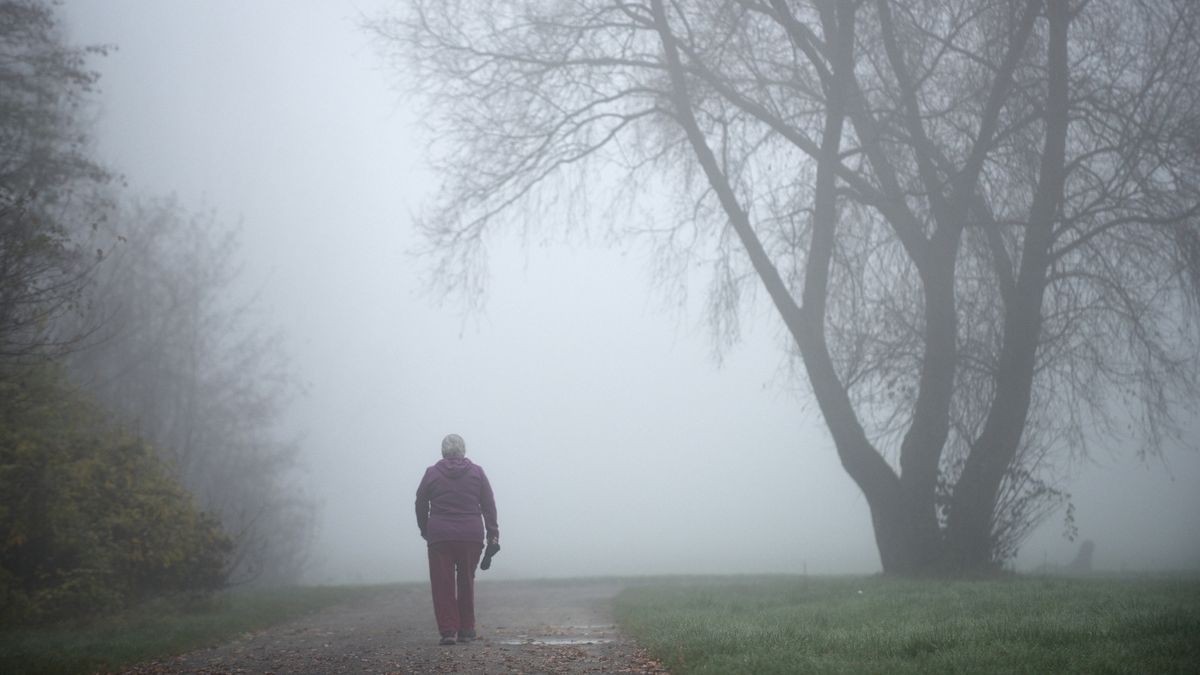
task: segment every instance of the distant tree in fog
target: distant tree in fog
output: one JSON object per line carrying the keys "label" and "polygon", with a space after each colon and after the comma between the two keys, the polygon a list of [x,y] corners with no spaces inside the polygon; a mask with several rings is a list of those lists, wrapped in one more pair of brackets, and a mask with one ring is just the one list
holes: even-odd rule
{"label": "distant tree in fog", "polygon": [[[289,366],[274,338],[260,331],[248,308],[229,306],[227,298],[235,272],[236,241],[210,217],[193,217],[169,201],[117,210],[118,191],[109,185],[110,175],[90,154],[89,99],[99,80],[87,61],[107,48],[71,46],[65,39],[54,2],[35,0],[0,0],[0,384],[20,389],[29,377],[55,378],[15,366],[70,354],[67,371],[137,436],[128,447],[152,448],[187,489],[195,493],[203,510],[216,514],[233,539],[232,581],[285,581],[295,579],[306,559],[314,507],[296,486],[295,444],[279,435],[276,422],[293,389],[287,379]],[[49,445],[35,446],[18,462],[48,463],[58,450]],[[70,507],[47,498],[38,503],[47,509]],[[55,381],[48,397],[67,390]],[[100,445],[110,459],[119,448]],[[166,519],[155,524],[169,530],[176,525]],[[20,428],[34,437],[46,430]]]}
{"label": "distant tree in fog", "polygon": [[109,173],[89,156],[86,121],[87,97],[98,77],[87,65],[87,57],[106,51],[100,47],[77,47],[67,44],[53,8],[43,2],[8,0],[0,2],[0,359],[23,357],[71,344],[78,335],[54,335],[49,331],[53,318],[75,305],[99,256],[85,232],[103,216],[102,186],[109,180]]}
{"label": "distant tree in fog", "polygon": [[279,417],[297,390],[279,337],[265,330],[252,302],[236,302],[237,232],[221,224],[212,213],[190,214],[173,200],[156,200],[123,207],[111,221],[126,241],[99,272],[88,294],[91,323],[101,325],[86,348],[70,355],[69,372],[134,432],[154,444],[204,509],[215,514],[233,539],[231,582],[278,583],[295,581],[306,563],[315,508],[299,484],[296,443],[279,429]]}
{"label": "distant tree in fog", "polygon": [[1200,4],[1185,0],[1064,0],[846,1],[728,0],[700,3],[609,0],[508,4],[414,0],[410,8],[371,25],[427,99],[445,184],[439,201],[421,224],[441,288],[473,297],[483,290],[485,246],[495,228],[536,222],[541,204],[606,188],[620,200],[671,194],[679,208],[675,222],[611,221],[618,237],[647,239],[668,276],[701,264],[711,270],[710,315],[718,340],[734,340],[741,300],[759,285],[776,308],[845,468],[867,498],[884,571],[909,575],[973,573],[1011,558],[1030,529],[1062,502],[1057,482],[1068,460],[1098,443],[1124,447],[1137,438],[1146,454],[1179,435],[1180,406],[1195,405],[1200,349],[1196,320],[1200,273]]}
{"label": "distant tree in fog", "polygon": [[90,157],[87,121],[88,96],[97,81],[87,59],[106,50],[71,46],[65,41],[53,2],[0,0],[0,565],[0,623],[7,626],[113,610],[161,593],[209,591],[224,585],[230,541],[211,516],[200,509],[149,443],[116,427],[106,410],[68,381],[60,362],[65,353],[83,348],[96,325],[86,311],[90,285],[105,256],[95,242],[112,241],[100,228],[110,210],[109,173]]}

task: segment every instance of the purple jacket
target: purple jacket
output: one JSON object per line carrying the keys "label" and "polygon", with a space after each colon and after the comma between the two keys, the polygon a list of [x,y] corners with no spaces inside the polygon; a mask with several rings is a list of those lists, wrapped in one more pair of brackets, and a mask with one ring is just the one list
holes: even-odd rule
{"label": "purple jacket", "polygon": [[482,468],[464,457],[443,459],[427,469],[417,490],[415,503],[417,523],[421,534],[429,543],[445,541],[459,541],[484,542],[486,524],[487,541],[498,540],[499,535],[494,497],[490,484]]}

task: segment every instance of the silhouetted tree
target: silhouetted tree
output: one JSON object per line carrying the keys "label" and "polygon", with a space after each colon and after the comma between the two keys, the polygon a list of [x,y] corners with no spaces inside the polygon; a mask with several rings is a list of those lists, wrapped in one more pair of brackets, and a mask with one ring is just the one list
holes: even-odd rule
{"label": "silhouetted tree", "polygon": [[53,335],[49,330],[54,318],[75,304],[100,254],[82,234],[103,216],[104,204],[100,190],[110,175],[88,155],[84,113],[97,76],[87,65],[88,57],[105,52],[102,47],[74,47],[65,42],[55,10],[47,3],[30,0],[5,0],[0,3],[0,359],[9,359],[70,344],[78,335]]}
{"label": "silhouetted tree", "polygon": [[609,0],[515,4],[415,0],[408,11],[372,24],[426,96],[445,190],[422,224],[441,288],[475,297],[483,288],[485,243],[495,227],[537,220],[557,195],[618,184],[617,198],[672,191],[681,207],[675,223],[612,222],[617,237],[650,237],[662,269],[682,273],[697,262],[712,268],[711,315],[718,338],[736,338],[738,307],[752,285],[761,285],[781,318],[845,468],[867,498],[884,571],[899,574],[974,573],[1000,564],[1063,497],[1055,482],[1067,459],[1097,442],[1121,445],[1136,434],[1150,453],[1178,434],[1179,405],[1195,403],[1199,346],[1195,320],[1200,279],[1200,5],[1188,1],[896,0],[727,0],[703,3]]}

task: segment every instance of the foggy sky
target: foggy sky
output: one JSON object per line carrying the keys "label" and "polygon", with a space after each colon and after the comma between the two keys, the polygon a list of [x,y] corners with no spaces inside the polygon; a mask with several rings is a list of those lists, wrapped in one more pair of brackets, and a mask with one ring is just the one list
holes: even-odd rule
{"label": "foggy sky", "polygon": [[[407,254],[417,243],[410,222],[437,185],[424,161],[419,121],[359,22],[388,3],[202,0],[70,0],[63,7],[75,42],[116,44],[119,50],[95,64],[102,74],[96,130],[99,158],[125,176],[132,196],[175,195],[192,210],[214,209],[223,221],[242,227],[245,290],[260,296],[263,321],[281,327],[306,394],[294,407],[289,424],[303,433],[306,479],[322,508],[309,578],[314,581],[417,580],[426,575],[424,548],[413,521],[413,494],[424,468],[438,459],[441,436],[455,431],[466,439],[469,457],[485,468],[496,491],[503,547],[489,578],[620,574],[808,572],[871,573],[880,569],[865,502],[842,469],[803,384],[787,377],[778,322],[762,304],[746,322],[745,338],[718,366],[700,311],[674,311],[652,290],[647,252],[578,242],[522,245],[517,236],[497,240],[491,249],[492,274],[485,313],[463,317],[460,306],[437,306],[420,284],[426,263]],[[1080,537],[1094,539],[1098,568],[1157,569],[1200,566],[1200,458],[1195,451],[1169,449],[1165,463],[1139,464],[1126,453],[1084,467],[1072,490]],[[1070,560],[1076,545],[1061,539],[1062,517],[1058,513],[1023,546],[1019,567]]]}

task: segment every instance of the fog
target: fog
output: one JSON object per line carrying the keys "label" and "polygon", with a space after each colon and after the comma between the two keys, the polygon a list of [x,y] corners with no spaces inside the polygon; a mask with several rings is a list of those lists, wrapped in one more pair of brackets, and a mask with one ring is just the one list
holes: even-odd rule
{"label": "fog", "polygon": [[[302,465],[321,512],[307,579],[316,582],[416,580],[425,576],[425,554],[413,517],[413,494],[424,468],[438,459],[441,436],[455,431],[466,439],[468,457],[485,467],[496,493],[503,547],[488,578],[695,573],[869,573],[880,570],[865,501],[842,469],[803,381],[789,376],[779,322],[762,301],[744,325],[744,338],[718,361],[699,306],[677,307],[654,288],[648,251],[578,238],[500,238],[490,249],[491,273],[484,310],[467,314],[460,303],[439,304],[423,285],[428,261],[414,257],[413,217],[437,187],[422,151],[426,139],[417,115],[360,23],[387,3],[71,0],[63,7],[75,43],[113,43],[119,50],[95,63],[102,76],[96,125],[97,155],[125,177],[131,194],[176,195],[185,204],[241,226],[244,288],[258,296],[262,320],[281,328],[305,394],[292,408],[289,425],[303,436]],[[1171,569],[1200,567],[1200,458],[1195,449],[1168,448],[1163,461],[1137,462],[1128,451],[1081,465],[1071,485],[1079,536],[1096,542],[1095,565],[1107,569]],[[1055,514],[1028,540],[1015,564],[1022,569],[1070,559],[1078,544],[1062,539],[1062,514]]]}

